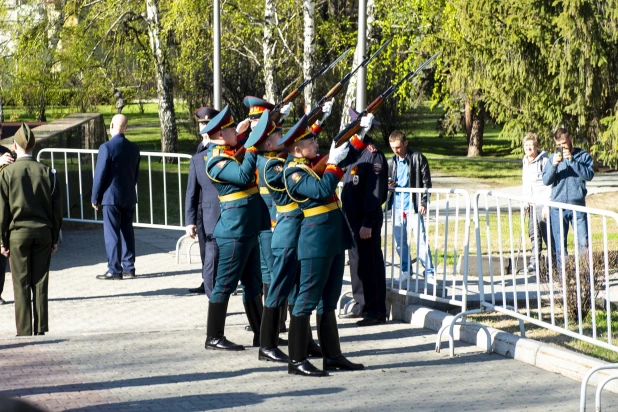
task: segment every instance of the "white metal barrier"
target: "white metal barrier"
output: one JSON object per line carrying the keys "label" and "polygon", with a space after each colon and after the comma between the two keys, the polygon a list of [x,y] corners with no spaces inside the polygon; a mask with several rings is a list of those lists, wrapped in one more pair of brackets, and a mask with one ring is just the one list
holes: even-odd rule
{"label": "white metal barrier", "polygon": [[[473,203],[476,238],[476,257],[478,276],[478,294],[480,298],[480,309],[460,314],[465,315],[487,311],[494,311],[550,330],[614,351],[618,350],[611,317],[612,285],[618,277],[618,241],[607,234],[618,232],[618,214],[603,210],[546,201],[535,202],[531,199],[492,191],[480,191],[475,194]],[[536,221],[540,212],[540,226],[532,225],[529,231],[526,218],[529,213],[532,221]],[[570,217],[574,223],[571,234],[567,237]],[[543,237],[547,238],[545,254],[542,253]],[[558,252],[555,247],[555,239],[562,239]],[[569,248],[574,252],[568,256]],[[551,216],[544,220],[542,216]]]}
{"label": "white metal barrier", "polygon": [[[141,152],[141,162],[146,162],[148,166],[146,173],[141,172],[136,187],[137,201],[134,226],[138,227],[180,230],[184,230],[184,210],[183,203],[185,192],[183,188],[183,168],[187,170],[191,155],[185,154],[150,152]],[[37,160],[48,164],[53,168],[58,169],[58,178],[63,181],[66,203],[64,220],[91,223],[103,223],[102,216],[90,206],[90,196],[98,151],[89,149],[45,148],[38,153]],[[178,240],[176,254],[178,259],[178,248],[184,236]],[[166,163],[166,159],[175,159],[175,163]]]}

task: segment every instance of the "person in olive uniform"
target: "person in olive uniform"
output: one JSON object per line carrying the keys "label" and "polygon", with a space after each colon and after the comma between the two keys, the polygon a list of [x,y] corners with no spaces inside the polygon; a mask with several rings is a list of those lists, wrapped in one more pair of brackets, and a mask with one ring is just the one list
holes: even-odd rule
{"label": "person in olive uniform", "polygon": [[[328,369],[360,370],[364,368],[362,364],[354,364],[342,355],[340,345],[335,314],[336,305],[341,292],[344,268],[344,252],[352,246],[353,240],[335,192],[338,184],[344,173],[341,167],[348,156],[350,144],[359,150],[364,150],[365,146],[362,141],[364,134],[356,136],[337,148],[334,141],[329,154],[328,164],[322,177],[318,176],[309,165],[312,159],[316,157],[318,148],[315,135],[307,125],[307,117],[303,116],[295,126],[289,130],[279,143],[289,146],[289,152],[295,159],[288,164],[283,173],[283,177],[286,190],[291,199],[298,204],[304,215],[298,242],[298,257],[301,263],[300,286],[290,321],[288,373],[306,376],[325,376]],[[307,334],[310,314],[317,307],[318,316],[317,327],[319,341],[323,354],[323,370],[316,369],[307,359]],[[369,128],[363,127],[363,133]],[[366,122],[363,118],[364,127]]]}
{"label": "person in olive uniform", "polygon": [[[202,284],[196,288],[189,289],[189,293],[206,294],[209,298],[213,290],[218,256],[218,249],[216,240],[212,233],[220,214],[220,208],[218,198],[218,193],[211,181],[204,172],[204,162],[207,158],[206,154],[210,142],[208,134],[202,134],[203,139],[198,146],[196,154],[191,158],[189,176],[187,186],[185,202],[185,211],[186,231],[187,235],[194,239],[197,235],[202,265]],[[195,112],[200,130],[207,125],[210,119],[220,112],[209,107],[202,107]]]}
{"label": "person in olive uniform", "polygon": [[[4,255],[0,254],[0,306],[6,303],[4,299],[2,299],[2,293],[4,289],[6,270],[7,259]],[[8,165],[13,163],[14,161],[13,155],[9,149],[3,146],[0,146],[0,170],[1,170]],[[0,140],[2,137],[2,126],[0,123]]]}
{"label": "person in olive uniform", "polygon": [[[270,227],[264,204],[260,197],[255,176],[257,156],[257,150],[253,147],[247,149],[241,162],[235,158],[233,148],[237,143],[237,132],[230,109],[227,105],[200,133],[207,133],[212,143],[209,147],[205,164],[206,172],[219,193],[219,199],[221,206],[221,214],[213,232],[219,248],[219,259],[214,288],[210,298],[208,311],[206,349],[231,350],[244,350],[243,346],[230,342],[224,335],[227,308],[230,295],[235,291],[239,281],[243,284],[243,303],[254,334],[253,345],[258,347],[260,338],[259,333],[263,308],[261,297],[262,287],[258,238],[260,231]],[[238,131],[248,128],[250,122],[244,121],[238,126]]]}
{"label": "person in olive uniform", "polygon": [[35,143],[35,138],[28,126],[23,123],[14,137],[14,150],[17,154],[17,159],[12,165],[5,168],[0,173],[1,254],[9,258],[14,287],[17,336],[33,335],[33,315],[34,317],[34,335],[43,335],[48,331],[48,275],[51,256],[58,248],[58,238],[62,223],[61,190],[57,182],[55,170],[37,162],[32,156]]}
{"label": "person in olive uniform", "polygon": [[[388,189],[388,173],[385,155],[372,143],[370,136],[366,136],[364,140],[367,146],[357,161],[348,167],[344,176],[344,184],[342,192],[342,202],[344,212],[350,224],[356,244],[348,251],[353,295],[356,303],[352,310],[352,314],[359,317],[363,315],[364,319],[357,322],[357,326],[368,326],[386,322],[386,278],[383,254],[381,246],[381,232],[383,220],[382,205],[386,200]],[[355,119],[359,114],[351,109],[351,119]],[[374,125],[380,124],[374,121]]]}

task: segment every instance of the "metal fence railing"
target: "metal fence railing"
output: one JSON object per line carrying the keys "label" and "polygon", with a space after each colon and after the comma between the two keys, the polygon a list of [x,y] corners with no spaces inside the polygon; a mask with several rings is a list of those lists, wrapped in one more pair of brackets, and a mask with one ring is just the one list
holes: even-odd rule
{"label": "metal fence railing", "polygon": [[[138,202],[136,206],[134,227],[143,227],[182,230],[184,217],[183,199],[191,156],[186,154],[173,154],[153,152],[142,152],[140,173],[136,189]],[[56,149],[46,148],[38,153],[37,160],[46,164],[57,170],[58,179],[64,190],[65,203],[64,220],[91,223],[102,223],[102,215],[91,207],[90,198],[98,150],[60,148]],[[167,163],[172,158],[173,162]]]}

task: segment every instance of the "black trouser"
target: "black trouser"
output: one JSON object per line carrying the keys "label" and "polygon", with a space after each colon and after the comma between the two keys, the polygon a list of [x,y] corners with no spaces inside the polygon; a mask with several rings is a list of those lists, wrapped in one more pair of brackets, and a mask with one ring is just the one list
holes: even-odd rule
{"label": "black trouser", "polygon": [[5,281],[6,265],[7,259],[4,255],[0,255],[0,297],[1,297],[3,290]]}
{"label": "black trouser", "polygon": [[385,319],[386,315],[386,278],[383,254],[381,246],[381,236],[382,220],[380,217],[373,226],[371,239],[361,239],[359,233],[362,223],[358,222],[351,222],[351,225],[355,240],[355,246],[348,251],[349,256],[352,285],[354,300],[358,303],[353,310],[358,310],[358,314],[364,313],[368,316],[379,319]]}

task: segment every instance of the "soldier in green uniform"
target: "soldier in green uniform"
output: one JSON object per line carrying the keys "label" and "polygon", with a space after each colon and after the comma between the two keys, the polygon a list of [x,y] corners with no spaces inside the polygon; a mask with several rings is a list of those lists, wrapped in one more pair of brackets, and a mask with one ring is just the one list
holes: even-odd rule
{"label": "soldier in green uniform", "polygon": [[[283,179],[283,170],[286,164],[295,158],[286,154],[284,158],[276,155],[285,146],[277,144],[281,137],[281,131],[270,119],[270,112],[263,112],[260,121],[252,133],[253,140],[247,143],[255,146],[266,154],[262,162],[258,156],[258,173],[262,178],[276,206],[277,219],[272,238],[273,269],[269,293],[265,295],[264,311],[262,320],[261,341],[258,358],[260,360],[287,362],[288,358],[278,349],[277,330],[276,325],[283,315],[286,302],[290,301],[290,312],[294,311],[293,306],[297,293],[300,270],[296,249],[303,215],[297,204],[291,200],[286,191]],[[309,325],[307,352],[309,356],[322,356],[322,352],[311,336],[311,330]],[[322,118],[311,128],[317,133],[322,123],[331,113],[333,102],[332,100],[324,104]]]}
{"label": "soldier in green uniform", "polygon": [[[259,237],[261,271],[262,275],[264,302],[266,301],[273,274],[272,275],[274,260],[273,255],[271,250],[272,232],[276,222],[276,209],[275,204],[264,182],[262,173],[264,164],[268,158],[276,156],[278,154],[258,148],[257,168],[258,172],[258,184],[260,195],[267,208],[271,225],[268,229],[261,231]],[[243,100],[244,105],[249,108],[248,120],[250,119],[252,128],[256,126],[261,116],[266,110],[271,111],[275,108],[275,105],[262,99],[252,96],[246,96]],[[277,126],[281,126],[285,118],[289,115],[292,103],[288,103],[280,109],[281,115]],[[243,146],[248,147],[252,146],[245,142]],[[285,330],[285,322],[284,320],[281,326]]]}
{"label": "soldier in green uniform", "polygon": [[263,307],[261,299],[262,287],[258,238],[260,231],[269,228],[268,215],[260,198],[255,176],[257,155],[254,147],[248,148],[241,163],[235,158],[233,148],[237,143],[237,135],[234,119],[227,105],[218,115],[214,117],[200,133],[208,133],[211,141],[205,163],[206,172],[219,193],[219,199],[221,206],[221,214],[213,232],[219,248],[219,259],[214,289],[210,297],[207,326],[206,349],[231,350],[244,350],[243,346],[235,344],[227,340],[224,335],[226,313],[230,295],[236,290],[239,280],[244,285],[243,300],[250,325],[254,333],[253,346],[259,346],[259,334]]}
{"label": "soldier in green uniform", "polygon": [[23,123],[14,137],[14,149],[17,154],[17,160],[0,172],[1,253],[9,258],[14,287],[17,336],[33,335],[33,314],[34,316],[34,335],[44,335],[48,330],[48,276],[51,254],[57,250],[59,233],[62,223],[62,212],[60,188],[56,180],[55,170],[39,163],[31,156],[35,143],[35,138],[28,126]]}
{"label": "soldier in green uniform", "polygon": [[[283,171],[283,180],[289,197],[298,204],[304,216],[301,227],[297,249],[301,267],[300,286],[290,321],[288,373],[306,376],[325,376],[328,369],[362,370],[364,365],[352,363],[341,354],[335,314],[336,305],[341,292],[344,267],[344,251],[352,246],[353,239],[335,193],[336,188],[344,173],[340,166],[347,160],[350,143],[359,154],[365,147],[362,141],[366,129],[359,135],[337,148],[334,141],[329,154],[328,165],[323,176],[318,176],[310,166],[311,160],[317,156],[318,145],[313,132],[307,125],[307,119],[304,115],[295,126],[289,130],[279,143],[288,146],[290,155],[294,157]],[[317,307],[318,316],[317,327],[320,344],[324,359],[322,371],[314,367],[307,359],[307,333],[311,312]]]}

